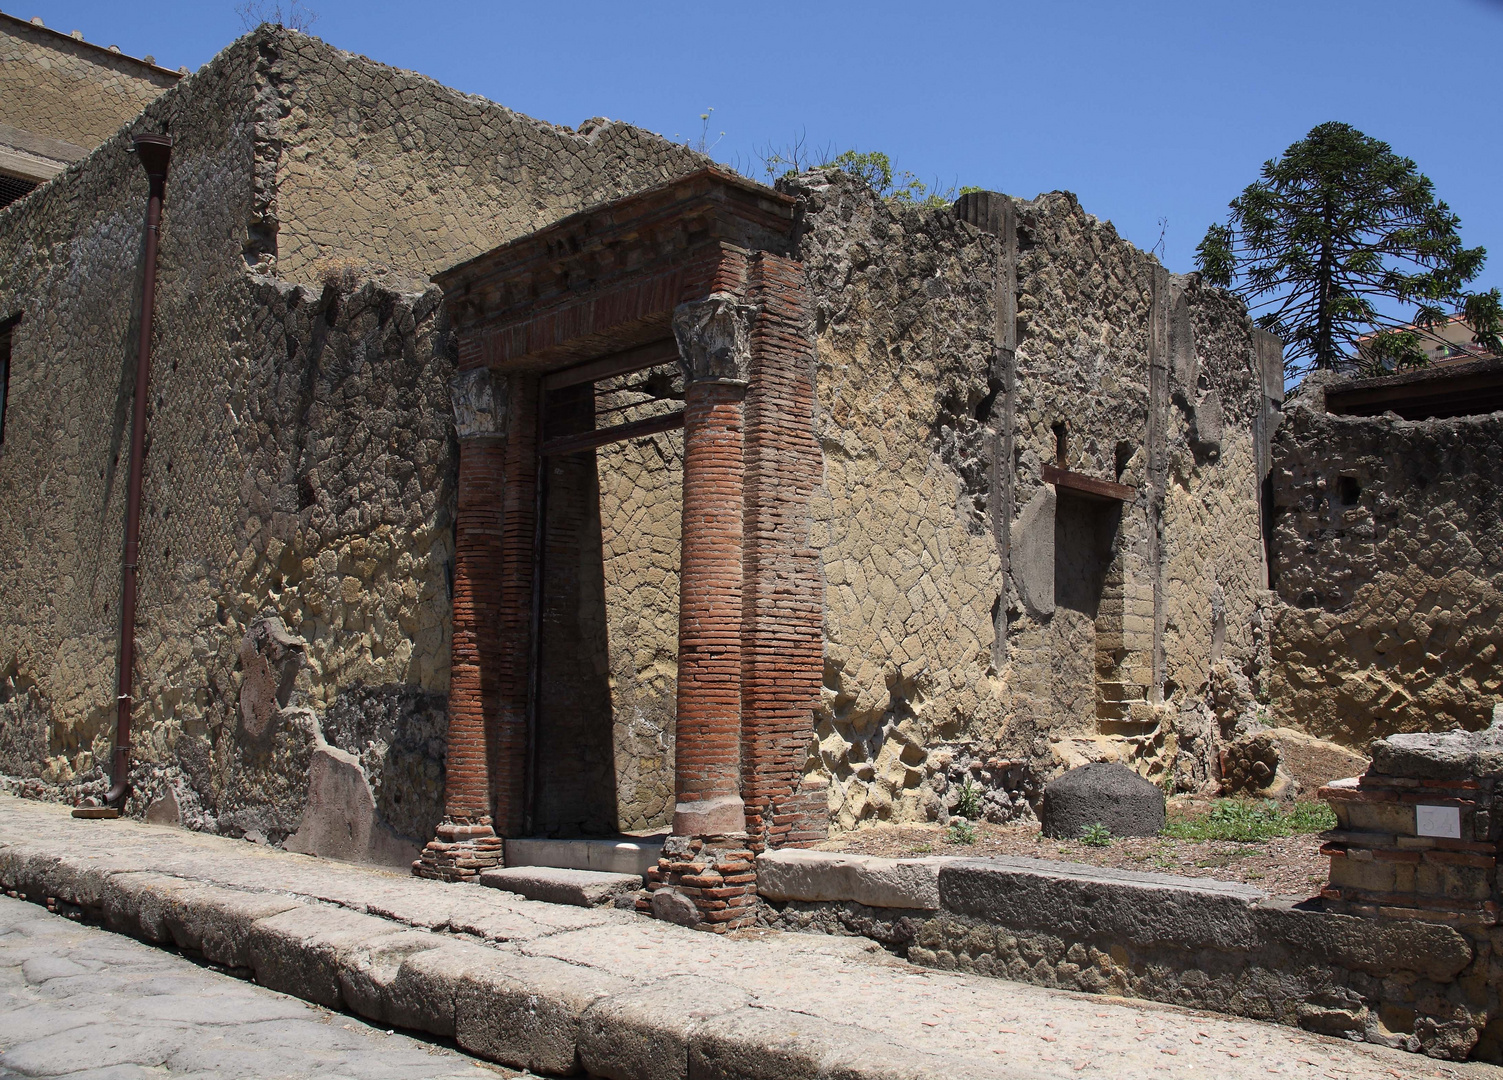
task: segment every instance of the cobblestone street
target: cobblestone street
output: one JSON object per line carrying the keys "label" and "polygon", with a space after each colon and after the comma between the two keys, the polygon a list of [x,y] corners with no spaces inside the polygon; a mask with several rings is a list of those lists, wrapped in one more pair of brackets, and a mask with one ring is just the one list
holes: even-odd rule
{"label": "cobblestone street", "polygon": [[75,924],[38,906],[0,896],[0,1077],[87,1077],[91,1080],[133,1080],[150,1077],[339,1078],[423,1080],[451,1080],[519,1075],[378,1027],[196,965],[180,956],[105,931]]}

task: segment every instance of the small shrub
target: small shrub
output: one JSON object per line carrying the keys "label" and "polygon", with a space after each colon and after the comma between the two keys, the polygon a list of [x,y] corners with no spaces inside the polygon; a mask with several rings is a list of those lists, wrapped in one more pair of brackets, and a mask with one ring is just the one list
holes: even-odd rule
{"label": "small shrub", "polygon": [[1336,827],[1335,815],[1324,803],[1301,802],[1286,811],[1273,801],[1218,799],[1207,814],[1178,817],[1167,822],[1161,835],[1184,840],[1224,840],[1251,843],[1265,841],[1272,838],[1327,830]]}
{"label": "small shrub", "polygon": [[960,787],[957,800],[956,815],[973,821],[981,819],[983,809],[980,789],[973,783],[970,777],[966,777]]}
{"label": "small shrub", "polygon": [[969,821],[961,817],[950,824],[947,834],[948,843],[959,845],[969,845],[974,843],[976,839],[976,827]]}
{"label": "small shrub", "polygon": [[1102,823],[1096,822],[1081,828],[1080,841],[1084,844],[1095,847],[1108,847],[1112,841],[1112,834]]}

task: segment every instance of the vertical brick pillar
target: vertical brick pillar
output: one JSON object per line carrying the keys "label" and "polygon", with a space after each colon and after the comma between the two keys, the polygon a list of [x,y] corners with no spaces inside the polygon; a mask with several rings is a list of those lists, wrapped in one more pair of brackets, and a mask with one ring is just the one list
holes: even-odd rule
{"label": "vertical brick pillar", "polygon": [[717,293],[706,300],[683,304],[675,311],[674,326],[686,378],[679,640],[675,757],[676,804],[671,835],[658,866],[649,874],[650,900],[643,903],[658,917],[720,931],[748,924],[754,896],[754,872],[746,840],[745,808],[741,794],[742,593],[743,589],[743,410],[749,372],[749,329],[755,310]]}
{"label": "vertical brick pillar", "polygon": [[537,376],[515,375],[509,379],[511,416],[506,447],[500,567],[500,600],[495,629],[498,645],[493,683],[495,722],[492,736],[491,773],[492,810],[497,830],[506,836],[522,836],[528,819],[527,793],[528,745],[527,720],[532,647],[532,617],[539,444],[540,385]]}
{"label": "vertical brick pillar", "polygon": [[432,840],[411,867],[417,876],[447,880],[469,880],[502,862],[503,847],[493,828],[491,797],[492,758],[495,752],[495,701],[487,686],[493,677],[501,645],[497,632],[501,600],[501,569],[508,417],[508,387],[485,368],[457,375],[451,387],[459,444],[459,465],[445,796],[445,815]]}
{"label": "vertical brick pillar", "polygon": [[797,262],[761,251],[752,258],[747,295],[759,308],[751,346],[751,383],[746,404],[745,456],[746,460],[742,670],[742,789],[752,850],[821,841],[828,834],[828,789],[823,781],[803,776],[814,734],[814,714],[821,701],[823,580],[818,552],[811,546],[810,500],[822,477],[822,458],[814,430],[814,350],[803,267]]}

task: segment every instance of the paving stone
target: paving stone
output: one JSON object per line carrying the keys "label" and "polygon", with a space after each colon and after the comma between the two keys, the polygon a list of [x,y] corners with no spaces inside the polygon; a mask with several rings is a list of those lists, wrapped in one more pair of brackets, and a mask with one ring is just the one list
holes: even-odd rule
{"label": "paving stone", "polygon": [[315,1076],[356,1080],[435,1080],[496,1075],[505,1072],[436,1046],[377,1029],[301,1001],[206,969],[148,945],[73,923],[33,905],[0,896],[0,973],[19,970],[28,962],[40,969],[45,956],[17,957],[18,953],[51,948],[62,967],[81,957],[109,953],[115,980],[61,976],[36,985],[0,981],[0,1076],[64,1077],[70,1080],[194,1080],[233,1076],[239,1080],[312,1080]]}
{"label": "paving stone", "polygon": [[484,871],[479,876],[479,883],[485,886],[519,894],[531,900],[589,908],[615,906],[617,901],[633,897],[643,888],[643,878],[639,875],[551,867],[517,866]]}

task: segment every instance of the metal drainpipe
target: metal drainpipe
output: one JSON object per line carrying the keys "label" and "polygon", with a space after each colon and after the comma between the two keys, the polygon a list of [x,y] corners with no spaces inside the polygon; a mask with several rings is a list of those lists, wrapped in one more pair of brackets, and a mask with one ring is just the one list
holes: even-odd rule
{"label": "metal drainpipe", "polygon": [[129,791],[130,750],[140,510],[151,353],[160,219],[173,140],[169,134],[144,134],[134,137],[132,147],[148,177],[149,188],[142,273],[142,304],[139,332],[128,481],[127,513],[122,581],[121,636],[117,698],[117,712],[112,785],[105,797],[106,806],[122,808]]}

